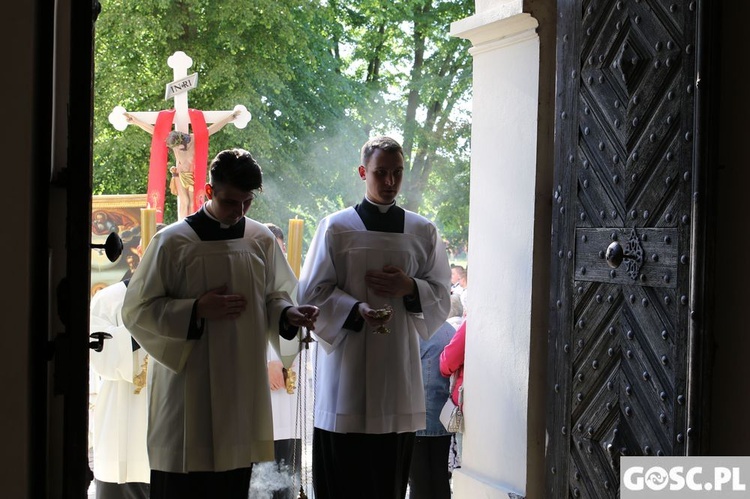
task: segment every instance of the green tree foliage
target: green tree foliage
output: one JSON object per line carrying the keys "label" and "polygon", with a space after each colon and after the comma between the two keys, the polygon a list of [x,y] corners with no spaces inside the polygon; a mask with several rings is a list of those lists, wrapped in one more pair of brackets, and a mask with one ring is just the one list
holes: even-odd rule
{"label": "green tree foliage", "polygon": [[[229,109],[243,103],[254,117],[242,131],[230,124],[210,138],[209,158],[228,146],[250,149],[264,170],[264,191],[252,209],[252,217],[284,226],[289,217],[305,218],[308,238],[320,217],[360,200],[364,190],[356,175],[360,145],[372,134],[390,133],[403,140],[408,165],[401,204],[435,219],[453,245],[465,243],[468,215],[468,153],[469,121],[465,108],[470,93],[471,63],[465,42],[447,35],[450,23],[470,15],[473,2],[465,0],[388,2],[376,0],[309,2],[298,0],[221,0],[104,0],[96,28],[94,152],[94,192],[98,194],[142,193],[146,190],[150,136],[133,125],[120,133],[106,119],[117,104],[131,111],[156,111],[173,107],[173,102],[163,100],[165,84],[174,79],[166,59],[180,49],[194,60],[189,71],[199,73],[198,87],[189,93],[189,107],[207,110]],[[175,220],[175,199],[168,196],[165,221]]]}
{"label": "green tree foliage", "polygon": [[[129,126],[123,133],[114,129],[106,119],[113,108],[120,105],[131,111],[171,109],[173,102],[163,100],[165,84],[174,79],[166,59],[179,49],[194,59],[189,72],[199,72],[199,86],[189,94],[189,107],[207,110],[230,110],[237,104],[244,104],[254,117],[243,130],[230,125],[211,137],[209,157],[228,147],[242,147],[251,151],[264,169],[265,189],[254,209],[254,217],[281,225],[298,206],[307,211],[317,204],[316,195],[328,196],[348,192],[341,184],[343,170],[356,168],[356,145],[345,155],[332,142],[343,142],[342,135],[352,144],[361,143],[364,132],[343,112],[357,95],[351,89],[350,80],[342,76],[325,30],[326,23],[317,10],[308,8],[306,2],[283,0],[275,2],[241,0],[214,2],[203,0],[164,1],[160,0],[105,0],[96,28],[94,193],[141,193],[146,191],[150,136],[135,126]],[[168,198],[167,215],[174,219],[174,198]],[[345,186],[352,191],[350,178],[346,178]]]}
{"label": "green tree foliage", "polygon": [[[414,0],[406,2],[390,2],[378,0],[366,0],[358,2],[340,1],[339,10],[344,13],[340,18],[348,35],[347,43],[355,47],[345,64],[352,76],[367,85],[371,97],[368,101],[372,105],[360,107],[361,117],[367,129],[379,132],[398,130],[402,136],[408,170],[402,194],[402,204],[415,211],[423,211],[429,204],[422,203],[433,173],[443,163],[456,167],[468,164],[466,142],[469,136],[469,120],[465,106],[470,95],[471,77],[471,62],[466,41],[448,35],[450,23],[471,15],[474,2]],[[463,136],[455,131],[465,132]]]}

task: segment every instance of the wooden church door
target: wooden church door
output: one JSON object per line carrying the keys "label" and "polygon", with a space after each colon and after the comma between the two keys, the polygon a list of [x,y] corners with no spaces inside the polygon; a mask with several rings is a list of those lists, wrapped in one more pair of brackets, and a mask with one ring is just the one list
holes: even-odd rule
{"label": "wooden church door", "polygon": [[558,4],[555,150],[547,433],[547,497],[619,497],[619,456],[696,454],[700,451],[702,402],[707,344],[705,300],[707,285],[707,201],[710,195],[706,93],[711,81],[700,82],[708,52],[706,1],[693,0],[559,0]]}

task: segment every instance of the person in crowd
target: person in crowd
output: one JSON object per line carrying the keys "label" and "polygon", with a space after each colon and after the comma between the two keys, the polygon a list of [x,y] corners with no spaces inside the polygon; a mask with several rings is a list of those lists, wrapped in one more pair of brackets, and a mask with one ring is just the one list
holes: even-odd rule
{"label": "person in crowd", "polygon": [[450,499],[451,495],[449,456],[452,434],[446,430],[439,418],[442,407],[450,394],[449,387],[449,380],[440,373],[440,356],[454,335],[456,330],[447,320],[428,340],[420,339],[420,352],[426,409],[426,429],[417,431],[409,477],[410,499]]}
{"label": "person in crowd", "polygon": [[428,338],[444,323],[450,308],[450,268],[443,241],[432,222],[395,204],[405,170],[402,146],[390,137],[376,137],[363,144],[358,172],[367,192],[361,203],[328,216],[319,223],[301,272],[299,301],[319,306],[320,314],[315,332],[318,344],[313,440],[313,484],[316,497],[330,499],[359,497],[380,499],[403,498],[406,493],[413,446],[416,431],[425,428],[425,405],[419,357],[419,338]]}
{"label": "person in crowd", "polygon": [[[302,444],[298,434],[304,427],[304,420],[298,427],[297,412],[299,391],[298,384],[303,382],[299,368],[299,356],[297,356],[289,369],[285,368],[280,357],[273,349],[269,348],[267,352],[267,364],[272,406],[275,462],[257,464],[258,468],[268,465],[274,465],[274,474],[268,473],[268,477],[283,477],[278,483],[270,484],[258,484],[258,488],[267,487],[271,489],[270,493],[273,499],[295,499],[296,487],[301,483],[301,450]],[[264,223],[274,235],[283,253],[286,254],[283,229],[272,223]],[[256,475],[255,473],[251,482],[252,489]]]}
{"label": "person in crowd", "polygon": [[[460,265],[454,264],[451,267],[451,296],[452,308],[450,318],[453,325],[457,328],[463,320],[466,310],[467,272],[466,268]],[[459,312],[454,315],[457,310]]]}
{"label": "person in crowd", "polygon": [[269,222],[265,224],[276,238],[276,240],[280,247],[285,256],[286,254],[286,250],[285,239],[284,234],[281,228],[275,224]]}
{"label": "person in crowd", "polygon": [[460,272],[461,276],[459,282],[461,288],[460,297],[464,319],[468,312],[468,266]]}
{"label": "person in crowd", "polygon": [[460,282],[463,276],[464,272],[464,267],[456,264],[451,264],[451,295],[455,294],[460,295],[463,290]]}
{"label": "person in crowd", "polygon": [[143,372],[147,363],[147,354],[132,337],[122,321],[121,310],[129,279],[125,279],[103,288],[92,297],[90,305],[90,333],[104,332],[112,336],[103,341],[102,349],[90,351],[90,363],[92,371],[98,378],[98,388],[93,410],[93,468],[96,499],[149,499],[150,470],[146,444],[147,414],[147,394],[136,381],[144,382]]}
{"label": "person in crowd", "polygon": [[[467,325],[467,321],[464,320],[449,343],[440,355],[440,371],[443,376],[448,377],[453,377],[451,395],[453,402],[463,410],[463,398],[462,394],[463,388],[465,349],[465,338]],[[456,468],[460,466],[462,451],[463,432],[457,432],[455,435],[457,446]]]}
{"label": "person in crowd", "polygon": [[[103,340],[101,347],[90,351],[90,364],[97,390],[93,405],[93,466],[95,495],[96,499],[147,499],[149,495],[150,470],[146,446],[147,402],[145,386],[147,377],[148,356],[123,324],[121,310],[129,281],[129,277],[98,291],[92,298],[90,304],[90,333],[105,333],[112,336]],[[143,251],[150,241],[142,241],[138,251]],[[162,229],[167,225],[157,224],[157,231]]]}
{"label": "person in crowd", "polygon": [[148,452],[151,469],[151,498],[198,498],[247,499],[253,463],[274,460],[271,406],[266,361],[267,342],[279,349],[279,335],[290,340],[297,336],[299,327],[314,329],[318,309],[310,305],[295,305],[291,297],[297,281],[270,229],[245,216],[262,184],[262,169],[247,150],[232,149],[219,152],[210,164],[210,182],[204,186],[208,200],[197,212],[157,232],[149,245],[128,286],[122,310],[123,323],[152,359],[149,376]]}

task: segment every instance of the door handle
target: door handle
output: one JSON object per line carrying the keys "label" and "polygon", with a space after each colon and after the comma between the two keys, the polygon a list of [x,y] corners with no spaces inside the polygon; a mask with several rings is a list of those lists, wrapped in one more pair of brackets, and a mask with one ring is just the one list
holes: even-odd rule
{"label": "door handle", "polygon": [[605,252],[605,258],[608,265],[612,268],[618,268],[624,260],[627,260],[626,266],[626,270],[629,276],[634,280],[638,278],[641,266],[644,262],[644,251],[634,227],[625,243],[624,247],[618,242],[615,236],[613,236],[614,241],[610,243]]}
{"label": "door handle", "polygon": [[625,251],[621,245],[617,241],[613,241],[607,248],[605,254],[605,258],[609,266],[613,268],[618,268],[621,264],[623,260],[628,259],[632,259],[636,261],[637,257]]}
{"label": "door handle", "polygon": [[104,244],[90,244],[90,248],[100,249],[104,249],[106,255],[110,262],[114,262],[121,256],[123,249],[123,242],[119,235],[115,232],[111,232],[107,238]]}
{"label": "door handle", "polygon": [[108,333],[104,332],[94,332],[89,336],[95,339],[88,344],[90,348],[97,352],[101,352],[104,347],[104,339],[111,339],[112,335]]}

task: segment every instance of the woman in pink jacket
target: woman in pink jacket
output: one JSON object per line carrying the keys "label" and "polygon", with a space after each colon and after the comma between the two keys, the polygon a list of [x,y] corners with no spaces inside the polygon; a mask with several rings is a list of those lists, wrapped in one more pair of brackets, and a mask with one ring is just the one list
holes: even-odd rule
{"label": "woman in pink jacket", "polygon": [[[459,327],[452,339],[446,346],[440,356],[440,370],[442,375],[446,377],[456,374],[456,380],[451,395],[452,400],[455,404],[460,406],[463,412],[462,401],[459,400],[459,390],[463,384],[463,378],[465,350],[465,338],[467,321],[465,319]],[[462,432],[455,433],[457,450],[456,463],[456,467],[460,466],[461,455],[462,451]]]}
{"label": "woman in pink jacket", "polygon": [[453,373],[457,373],[455,385],[452,392],[452,398],[455,404],[459,405],[458,389],[463,385],[463,372],[465,345],[466,321],[463,321],[453,337],[440,356],[440,366],[441,374],[446,377],[450,377]]}

